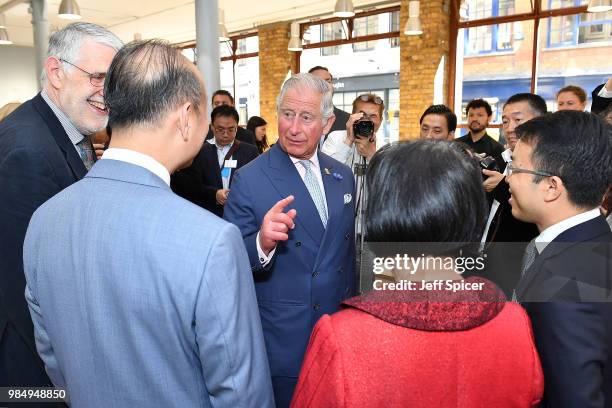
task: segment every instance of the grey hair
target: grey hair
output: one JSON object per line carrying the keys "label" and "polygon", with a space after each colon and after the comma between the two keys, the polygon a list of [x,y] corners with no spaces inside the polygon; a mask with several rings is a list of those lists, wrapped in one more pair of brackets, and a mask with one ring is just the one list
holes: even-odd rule
{"label": "grey hair", "polygon": [[178,49],[161,40],[149,40],[145,41],[135,41],[128,44],[117,53],[107,73],[104,90],[105,102],[109,112],[108,126],[113,130],[117,128],[129,128],[135,126],[154,126],[167,115],[169,111],[187,102],[191,103],[196,114],[200,114],[201,99],[205,97],[205,90],[195,70]]}
{"label": "grey hair", "polygon": [[300,73],[292,76],[285,81],[277,98],[277,113],[279,113],[280,105],[288,90],[293,89],[309,89],[317,93],[322,94],[321,105],[321,112],[323,125],[333,114],[333,96],[332,91],[328,83],[324,80],[314,75],[307,73]]}
{"label": "grey hair", "polygon": [[[105,28],[95,24],[83,22],[75,22],[55,32],[50,36],[47,57],[54,57],[68,61],[72,63],[78,63],[78,58],[83,44],[85,40],[90,39],[97,43],[110,47],[117,51],[123,46],[122,41],[114,34]],[[44,68],[41,74],[41,83],[45,84],[47,79]],[[74,69],[70,67],[67,69]]]}

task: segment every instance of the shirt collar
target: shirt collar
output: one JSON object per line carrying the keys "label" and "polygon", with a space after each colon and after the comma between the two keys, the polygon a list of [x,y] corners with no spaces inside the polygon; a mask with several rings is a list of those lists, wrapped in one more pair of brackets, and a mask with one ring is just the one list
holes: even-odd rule
{"label": "shirt collar", "polygon": [[85,137],[78,130],[71,121],[63,112],[51,99],[44,88],[41,92],[41,96],[44,100],[49,106],[55,115],[58,119],[72,143],[75,145],[81,141]]}
{"label": "shirt collar", "polygon": [[571,228],[577,225],[591,220],[600,216],[600,212],[598,208],[593,209],[571,217],[564,220],[547,228],[538,235],[535,239],[535,245],[540,255],[546,247],[546,246],[562,233]]}
{"label": "shirt collar", "polygon": [[[319,148],[317,148],[312,156],[308,161],[314,166],[318,169],[319,168],[318,149]],[[293,164],[296,165],[303,160],[290,155],[289,156]]]}
{"label": "shirt collar", "polygon": [[512,162],[512,150],[510,149],[505,149],[501,154],[502,157],[506,163],[508,163]]}
{"label": "shirt collar", "polygon": [[170,184],[170,175],[168,170],[160,163],[150,156],[144,154],[133,150],[121,148],[109,148],[104,153],[100,159],[109,159],[121,161],[136,165],[145,168],[159,177],[169,186]]}

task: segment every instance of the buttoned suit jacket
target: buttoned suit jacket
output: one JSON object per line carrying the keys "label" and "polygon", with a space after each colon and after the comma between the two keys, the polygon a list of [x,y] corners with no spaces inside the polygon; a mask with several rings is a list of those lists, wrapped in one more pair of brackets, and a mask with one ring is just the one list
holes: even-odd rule
{"label": "buttoned suit jacket", "polygon": [[[355,292],[354,201],[354,178],[349,168],[319,151],[318,156],[325,192],[329,217],[326,229],[323,225],[314,203],[294,164],[277,142],[270,150],[236,172],[223,217],[238,226],[241,231],[248,254],[253,273],[277,404],[281,406],[289,403],[311,332],[315,324],[322,315],[336,312],[342,300],[352,296]],[[275,203],[291,194],[296,198],[285,210],[296,209],[295,228],[289,232],[289,240],[278,243],[271,263],[265,269],[261,265],[256,246],[256,238],[264,216]]]}
{"label": "buttoned suit jacket", "polygon": [[0,386],[45,386],[49,384],[42,362],[36,352],[32,323],[24,296],[25,282],[22,253],[23,243],[28,224],[33,213],[42,204],[58,192],[82,178],[87,171],[73,144],[59,121],[43,97],[39,94],[26,102],[0,123],[0,308],[4,310],[0,315]]}
{"label": "buttoned suit jacket", "polygon": [[602,215],[601,216],[566,230],[553,240],[537,257],[517,286],[517,297],[524,305],[532,321],[536,343],[544,369],[545,385],[544,407],[612,407],[612,231]]}
{"label": "buttoned suit jacket", "polygon": [[237,228],[174,194],[163,180],[145,168],[117,160],[103,159],[96,163],[85,178],[55,196],[36,211],[28,229],[24,246],[24,263],[27,280],[26,295],[34,323],[38,351],[55,386],[66,388],[73,407],[253,407],[273,407],[273,400],[268,366],[251,274],[242,240]]}
{"label": "buttoned suit jacket", "polygon": [[[184,198],[214,213],[220,217],[223,217],[223,206],[217,203],[216,198],[216,192],[223,187],[216,146],[206,142],[198,154],[194,159],[192,165],[187,168],[174,173],[171,179],[171,186],[173,191]],[[236,168],[231,169],[230,178],[230,188],[236,171],[254,159],[258,156],[257,148],[251,144],[240,142],[236,150],[232,156],[236,162]]]}

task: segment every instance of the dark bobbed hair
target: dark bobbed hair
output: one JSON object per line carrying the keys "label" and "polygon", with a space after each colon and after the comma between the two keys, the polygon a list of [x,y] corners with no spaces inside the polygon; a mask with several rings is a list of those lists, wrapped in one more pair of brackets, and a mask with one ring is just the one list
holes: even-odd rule
{"label": "dark bobbed hair", "polygon": [[[252,116],[247,123],[247,129],[251,130],[255,134],[256,127],[267,125],[267,122],[262,118],[258,116]],[[264,136],[260,142],[255,136],[255,143],[258,150],[260,154],[269,148],[269,144],[267,140],[267,136]]]}
{"label": "dark bobbed hair", "polygon": [[581,103],[585,103],[587,99],[587,97],[586,93],[584,89],[578,86],[573,85],[569,85],[562,88],[557,92],[556,97],[558,98],[561,93],[566,92],[570,92],[577,96]]}
{"label": "dark bobbed hair", "polygon": [[164,114],[188,101],[194,106],[196,114],[199,114],[200,98],[205,91],[196,73],[190,68],[188,60],[175,48],[162,40],[132,41],[119,50],[111,64],[106,77],[104,89],[106,105],[109,111],[108,125],[111,130],[117,128],[128,128],[135,125],[153,125],[159,122]]}
{"label": "dark bobbed hair", "polygon": [[504,109],[507,105],[522,102],[527,102],[534,116],[540,116],[545,114],[548,109],[545,100],[540,96],[535,94],[529,93],[519,93],[513,95],[504,103],[503,107]]}
{"label": "dark bobbed hair", "polygon": [[451,132],[456,130],[457,122],[457,118],[451,109],[444,105],[439,104],[437,105],[432,105],[426,109],[420,118],[419,124],[422,124],[424,118],[428,115],[432,114],[444,116],[446,120],[447,124],[448,131]]}
{"label": "dark bobbed hair", "polygon": [[255,129],[258,127],[267,125],[267,122],[262,118],[258,116],[252,116],[248,121],[246,127],[247,129],[253,131],[251,132],[255,133]]}
{"label": "dark bobbed hair", "polygon": [[235,103],[234,99],[232,95],[229,91],[221,89],[220,89],[216,91],[212,94],[211,101],[215,98],[214,97],[218,95],[222,95],[227,96],[230,100],[233,105]]}
{"label": "dark bobbed hair", "polygon": [[486,110],[488,116],[492,116],[492,109],[490,105],[486,100],[482,99],[475,99],[470,101],[467,105],[465,110],[466,114],[467,115],[470,109],[474,109],[483,108]]}
{"label": "dark bobbed hair", "polygon": [[380,149],[373,157],[367,170],[367,182],[368,196],[365,219],[366,237],[369,242],[425,242],[448,243],[450,251],[462,248],[468,243],[480,241],[487,216],[487,208],[481,173],[476,162],[454,142],[430,140],[417,140],[392,144]]}
{"label": "dark bobbed hair", "polygon": [[237,111],[234,107],[226,105],[221,105],[214,108],[211,113],[211,125],[214,121],[216,117],[232,117],[238,124],[239,120],[239,115]]}
{"label": "dark bobbed hair", "polygon": [[[612,182],[612,129],[594,114],[576,111],[558,111],[529,120],[516,128],[516,133],[521,143],[525,143],[532,147],[531,161],[535,169],[555,175],[561,178],[568,193],[569,199],[574,205],[583,208],[593,208],[599,206],[606,191]],[[539,183],[544,177],[535,175],[532,182]]]}

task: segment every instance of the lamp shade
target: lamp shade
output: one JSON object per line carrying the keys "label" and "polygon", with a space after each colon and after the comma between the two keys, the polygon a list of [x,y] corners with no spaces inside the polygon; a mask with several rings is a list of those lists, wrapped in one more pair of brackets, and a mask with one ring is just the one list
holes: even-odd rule
{"label": "lamp shade", "polygon": [[409,3],[409,17],[407,21],[406,25],[404,29],[404,35],[420,35],[423,33],[421,25],[420,18],[419,1],[411,0]]}
{"label": "lamp shade", "polygon": [[2,27],[1,29],[0,27],[0,45],[9,45],[14,43],[10,40],[10,39],[6,28]]}
{"label": "lamp shade", "polygon": [[74,20],[80,19],[82,18],[79,7],[75,0],[62,0],[58,12],[58,17],[63,19]]}
{"label": "lamp shade", "polygon": [[612,10],[612,0],[590,0],[587,9],[588,12],[597,13],[602,12],[606,12]]}
{"label": "lamp shade", "polygon": [[353,4],[351,0],[337,0],[335,5],[334,12],[334,16],[338,17],[343,18],[353,17],[355,15],[354,8]]}
{"label": "lamp shade", "polygon": [[291,51],[301,51],[302,49],[302,41],[300,37],[300,31],[299,24],[296,22],[292,22],[291,25],[291,33],[290,40],[288,46],[288,50]]}

